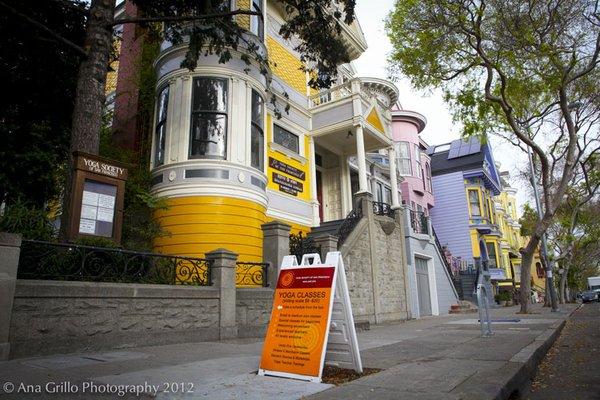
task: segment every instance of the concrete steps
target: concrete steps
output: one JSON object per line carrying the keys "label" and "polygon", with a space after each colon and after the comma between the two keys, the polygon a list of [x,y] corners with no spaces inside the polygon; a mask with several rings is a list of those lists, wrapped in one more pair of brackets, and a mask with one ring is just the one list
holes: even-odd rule
{"label": "concrete steps", "polygon": [[466,301],[461,301],[457,304],[451,305],[451,307],[449,311],[449,314],[464,314],[477,313],[478,310],[477,307],[470,302]]}

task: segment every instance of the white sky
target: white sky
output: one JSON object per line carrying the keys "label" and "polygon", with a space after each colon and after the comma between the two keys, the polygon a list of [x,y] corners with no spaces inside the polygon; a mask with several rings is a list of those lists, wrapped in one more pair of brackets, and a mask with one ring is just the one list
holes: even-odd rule
{"label": "white sky", "polygon": [[[368,44],[368,49],[359,59],[354,61],[359,76],[383,78],[389,78],[387,68],[387,58],[391,50],[391,44],[385,32],[384,20],[393,7],[395,0],[357,0],[356,13]],[[450,112],[439,92],[427,93],[418,92],[412,88],[409,79],[403,78],[395,82],[400,92],[399,99],[404,109],[419,112],[427,118],[428,123],[421,136],[429,145],[446,143],[460,137],[460,126],[453,123]],[[516,179],[517,171],[525,168],[527,159],[524,153],[507,142],[497,137],[491,137],[491,142],[495,160],[501,163],[501,170],[507,170],[511,172],[510,184],[518,189],[517,202],[520,209],[528,199],[528,189],[525,182]]]}

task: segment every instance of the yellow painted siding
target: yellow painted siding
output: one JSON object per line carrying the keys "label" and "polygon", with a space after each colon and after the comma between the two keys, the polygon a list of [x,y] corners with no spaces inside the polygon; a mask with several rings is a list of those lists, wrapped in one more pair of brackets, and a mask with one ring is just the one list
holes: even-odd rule
{"label": "yellow painted siding", "polygon": [[[111,70],[107,74],[105,88],[105,94],[109,94],[116,91],[118,72],[119,65],[119,61],[115,59],[110,65]],[[115,54],[120,54],[121,45],[121,41],[119,40],[113,43],[114,48],[115,50]]]}
{"label": "yellow painted siding", "polygon": [[[309,142],[308,137],[304,136],[304,145],[305,153],[300,155],[307,160],[304,164],[301,162],[278,151],[273,151],[269,145],[268,152],[268,158],[271,157],[300,170],[305,173],[305,180],[303,181],[293,176],[272,168],[269,165],[267,169],[268,184],[268,188],[283,194],[285,193],[279,191],[279,185],[273,181],[273,171],[303,184],[303,191],[296,196],[297,199],[308,201],[311,199],[311,189],[310,184],[312,177],[311,175],[308,161],[309,157]],[[267,140],[269,144],[273,141],[273,118],[269,113],[267,116]],[[303,140],[301,136],[299,140]],[[291,212],[294,210],[288,210]]]}
{"label": "yellow painted siding", "polygon": [[283,46],[271,37],[267,37],[267,48],[273,73],[294,89],[303,95],[306,95],[306,89],[307,85],[305,72],[302,69],[303,65],[301,61]]}
{"label": "yellow painted siding", "polygon": [[279,221],[283,222],[291,226],[290,234],[297,234],[301,232],[303,236],[306,236],[310,232],[312,228],[311,227],[295,223],[284,219],[267,217],[267,222],[271,222],[276,220]]}
{"label": "yellow painted siding", "polygon": [[479,245],[478,233],[476,229],[472,229],[471,228],[470,233],[472,248],[473,257],[479,257],[481,256],[480,252]]}
{"label": "yellow painted siding", "polygon": [[[250,29],[250,16],[248,15],[240,15],[236,16],[237,23],[242,27],[246,29]],[[250,0],[236,0],[236,5],[239,10],[250,10]]]}
{"label": "yellow painted siding", "polygon": [[155,251],[166,254],[202,257],[205,253],[218,248],[225,248],[239,254],[238,260],[252,262],[262,262],[262,234],[261,225],[266,222],[265,207],[250,201],[225,197],[205,196],[195,196],[167,199],[168,209],[155,212],[156,218],[160,223],[164,230],[171,234],[155,240]]}
{"label": "yellow painted siding", "polygon": [[379,131],[382,133],[386,133],[383,125],[379,117],[375,108],[373,108],[373,109],[370,113],[367,118],[367,122],[368,122]]}

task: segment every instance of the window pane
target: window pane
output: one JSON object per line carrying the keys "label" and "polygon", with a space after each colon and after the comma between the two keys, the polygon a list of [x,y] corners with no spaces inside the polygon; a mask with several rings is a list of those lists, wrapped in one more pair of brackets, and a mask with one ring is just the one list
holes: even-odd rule
{"label": "window pane", "polygon": [[262,129],[255,125],[251,125],[251,166],[258,169],[262,171],[264,170],[264,135]]}
{"label": "window pane", "polygon": [[190,156],[205,156],[213,158],[226,158],[226,136],[227,116],[223,114],[205,113],[194,113],[192,117],[192,131]]}
{"label": "window pane", "polygon": [[[250,27],[250,31],[256,35],[262,40],[264,40],[264,26],[263,19],[258,16],[251,16],[250,21],[251,26]],[[262,0],[252,0],[252,11],[260,12],[262,13]]]}
{"label": "window pane", "polygon": [[227,80],[220,78],[216,78],[202,77],[200,78],[194,78],[193,85],[193,100],[192,111],[216,111],[227,112]]}
{"label": "window pane", "polygon": [[406,142],[399,142],[398,145],[398,154],[400,158],[409,158],[410,160],[409,147],[407,142]]}
{"label": "window pane", "polygon": [[403,175],[411,175],[411,168],[410,159],[401,159],[399,160],[399,164],[400,174]]}
{"label": "window pane", "polygon": [[277,125],[274,125],[274,142],[294,152],[299,153],[299,140],[298,136]]}
{"label": "window pane", "polygon": [[158,104],[157,111],[158,109],[157,123],[166,120],[167,116],[168,99],[169,93],[169,87],[167,86],[160,92],[158,100]]}
{"label": "window pane", "polygon": [[161,166],[164,162],[165,141],[166,131],[166,125],[168,104],[169,88],[167,85],[159,94],[157,102],[157,116],[155,132],[155,155],[154,160],[155,166]]}
{"label": "window pane", "polygon": [[469,195],[469,200],[471,211],[471,215],[474,216],[481,216],[480,206],[479,201],[478,194],[476,190],[470,190],[468,191]]}
{"label": "window pane", "polygon": [[252,122],[256,124],[262,128],[263,126],[263,106],[264,102],[262,98],[259,93],[252,89],[252,97],[251,116]]}

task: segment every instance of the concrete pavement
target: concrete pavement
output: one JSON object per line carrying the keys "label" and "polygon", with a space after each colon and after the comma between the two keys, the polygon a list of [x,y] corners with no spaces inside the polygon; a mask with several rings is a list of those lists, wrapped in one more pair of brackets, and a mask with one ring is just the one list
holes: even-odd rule
{"label": "concrete pavement", "polygon": [[[494,309],[492,318],[503,321],[492,324],[495,335],[491,338],[480,338],[476,314],[426,318],[421,320],[374,326],[368,331],[358,333],[363,365],[384,370],[338,387],[256,375],[262,344],[261,340],[236,340],[225,342],[208,342],[126,349],[103,352],[20,359],[0,363],[0,398],[31,399],[111,398],[206,399],[351,399],[463,399],[506,398],[532,375],[536,365],[552,342],[574,305],[568,305],[558,314],[538,306],[534,307],[534,313],[526,316],[516,315],[517,307]],[[13,394],[6,394],[7,381]],[[126,391],[137,390],[141,393],[117,393]]]}

